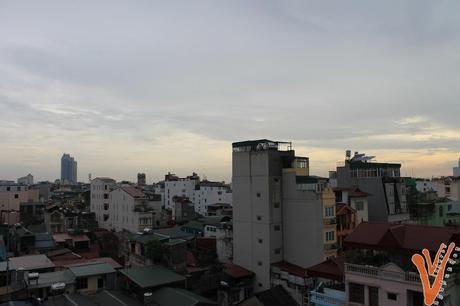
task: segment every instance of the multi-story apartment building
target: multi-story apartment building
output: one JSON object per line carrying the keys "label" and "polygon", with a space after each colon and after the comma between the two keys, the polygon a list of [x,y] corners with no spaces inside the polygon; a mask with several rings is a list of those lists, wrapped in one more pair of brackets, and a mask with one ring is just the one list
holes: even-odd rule
{"label": "multi-story apartment building", "polygon": [[193,200],[196,212],[204,216],[207,216],[208,210],[209,205],[220,204],[232,204],[232,192],[229,186],[223,182],[215,182],[204,180],[197,185],[197,187],[194,192]]}
{"label": "multi-story apartment building", "polygon": [[192,202],[196,213],[198,213],[203,216],[207,216],[208,206],[216,204],[232,204],[232,192],[230,186],[222,182],[216,182],[205,180],[200,180],[199,176],[195,173],[184,178],[180,178],[174,174],[168,173],[165,177],[164,181],[160,182],[154,186],[155,193],[161,194],[164,206],[167,209],[174,210],[174,203],[173,198],[178,197],[187,197]]}
{"label": "multi-story apartment building", "polygon": [[[306,273],[311,277],[310,283],[312,290],[304,305],[321,306],[351,305],[356,306],[391,306],[395,305],[424,306],[424,301],[422,283],[417,270],[411,259],[415,253],[422,254],[422,249],[427,249],[430,253],[431,258],[434,258],[441,243],[459,242],[460,234],[459,229],[411,225],[403,225],[391,223],[371,223],[363,222],[343,241],[346,248],[344,256],[337,258],[334,263],[330,260],[313,267],[308,268]],[[455,262],[451,262],[448,266],[450,277],[444,279],[442,293],[443,299],[435,305],[460,305],[460,299],[458,294],[460,287],[458,280],[458,268]],[[452,255],[451,259],[456,259]]]}
{"label": "multi-story apartment building", "polygon": [[147,195],[140,190],[132,186],[126,185],[116,185],[114,180],[107,178],[97,178],[91,181],[91,211],[95,213],[100,227],[117,231],[126,230],[132,232],[137,232],[142,231],[147,228],[151,229],[152,227],[156,226],[162,217],[161,211],[162,207],[161,199],[153,195]]}
{"label": "multi-story apartment building", "polygon": [[416,190],[419,192],[431,192],[436,191],[436,189],[437,187],[435,182],[429,179],[420,178],[416,178],[418,179],[415,179],[416,186]]}
{"label": "multi-story apartment building", "polygon": [[34,177],[29,172],[29,174],[23,177],[18,178],[17,181],[18,184],[30,186],[34,184]]}
{"label": "multi-story apartment building", "polygon": [[20,214],[19,215],[20,207],[20,203],[31,202],[39,202],[39,190],[35,189],[30,189],[29,186],[17,184],[13,182],[4,181],[3,183],[0,183],[0,218],[2,223],[13,224],[19,222]]}
{"label": "multi-story apartment building", "polygon": [[453,201],[457,201],[460,200],[460,177],[443,177],[439,178],[434,178],[433,181],[435,183],[436,187],[437,194],[439,198],[447,198]]}
{"label": "multi-story apartment building", "polygon": [[260,140],[233,143],[233,176],[232,180],[234,217],[233,221],[234,263],[255,273],[255,292],[271,288],[271,265],[277,263],[286,262],[306,268],[321,261],[327,256],[332,256],[336,250],[335,209],[335,196],[324,179],[309,176],[309,159],[305,157],[297,157],[290,143],[277,142],[264,139]]}
{"label": "multi-story apartment building", "polygon": [[369,216],[369,221],[379,221],[392,222],[409,220],[409,215],[406,200],[406,187],[400,175],[401,164],[393,163],[384,163],[372,162],[373,156],[366,156],[357,152],[352,158],[349,150],[347,152],[347,158],[342,166],[337,167],[337,185],[339,188],[357,186],[361,190],[369,194],[368,198]]}
{"label": "multi-story apartment building", "polygon": [[77,161],[72,157],[68,154],[64,153],[62,157],[61,158],[61,184],[76,184],[77,182]]}
{"label": "multi-story apartment building", "polygon": [[106,177],[98,177],[91,181],[91,200],[90,210],[96,214],[96,219],[99,225],[99,227],[109,229],[109,211],[110,199],[109,194],[112,189],[116,186],[116,181],[110,178]]}
{"label": "multi-story apartment building", "polygon": [[165,175],[164,186],[164,208],[174,210],[174,204],[173,197],[186,197],[190,199],[194,202],[194,194],[200,179],[198,175],[194,172],[192,175],[185,178],[180,178],[174,174],[169,173]]}

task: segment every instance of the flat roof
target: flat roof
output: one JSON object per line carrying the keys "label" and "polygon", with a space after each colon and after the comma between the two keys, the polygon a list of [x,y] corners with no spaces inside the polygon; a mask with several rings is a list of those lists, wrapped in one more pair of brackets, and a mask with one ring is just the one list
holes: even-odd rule
{"label": "flat roof", "polygon": [[164,267],[156,265],[157,266],[151,266],[139,267],[119,270],[122,274],[142,288],[148,288],[160,286],[187,280],[186,278]]}
{"label": "flat roof", "polygon": [[10,269],[12,264],[18,269],[22,268],[26,271],[33,270],[49,268],[54,268],[55,266],[53,262],[45,255],[41,254],[37,255],[29,255],[9,258],[10,264]]}
{"label": "flat roof", "polygon": [[164,287],[153,291],[152,296],[147,299],[148,303],[151,299],[157,306],[167,306],[171,305],[178,306],[189,306],[206,304],[207,305],[217,305],[217,302],[201,296],[192,292],[183,289],[167,287]]}
{"label": "flat roof", "polygon": [[97,275],[113,273],[117,272],[116,271],[113,267],[106,263],[92,263],[94,264],[89,264],[77,266],[73,266],[69,267],[69,271],[73,273],[75,277],[83,277]]}

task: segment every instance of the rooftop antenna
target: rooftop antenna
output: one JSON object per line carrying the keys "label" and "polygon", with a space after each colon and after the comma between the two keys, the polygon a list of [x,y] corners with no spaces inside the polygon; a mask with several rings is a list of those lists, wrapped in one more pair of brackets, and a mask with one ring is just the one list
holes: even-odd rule
{"label": "rooftop antenna", "polygon": [[92,175],[90,172],[88,175],[88,179],[91,184],[92,179]]}

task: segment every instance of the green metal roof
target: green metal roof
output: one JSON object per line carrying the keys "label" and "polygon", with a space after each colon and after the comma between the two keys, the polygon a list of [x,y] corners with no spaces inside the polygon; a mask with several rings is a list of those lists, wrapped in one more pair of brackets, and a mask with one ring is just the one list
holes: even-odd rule
{"label": "green metal roof", "polygon": [[194,234],[185,232],[180,229],[180,227],[176,226],[175,227],[169,228],[158,229],[154,230],[154,234],[159,236],[161,237],[165,237],[171,239],[179,239],[190,240],[195,238]]}
{"label": "green metal roof", "polygon": [[192,306],[200,304],[213,305],[217,305],[216,302],[186,290],[177,288],[163,287],[153,292],[151,297],[147,300],[154,300],[155,305],[164,306],[174,305],[175,306]]}
{"label": "green metal roof", "polygon": [[157,265],[158,266],[149,266],[133,268],[125,269],[119,271],[132,281],[142,288],[147,288],[160,286],[186,280],[184,279],[186,278],[165,268]]}
{"label": "green metal roof", "polygon": [[91,264],[78,266],[69,267],[69,270],[73,273],[75,277],[82,277],[99,275],[104,274],[115,273],[116,271],[113,267],[106,263],[99,263],[95,264]]}
{"label": "green metal roof", "polygon": [[186,228],[193,229],[199,231],[203,231],[204,227],[204,225],[203,223],[198,221],[192,220],[182,226],[182,228]]}

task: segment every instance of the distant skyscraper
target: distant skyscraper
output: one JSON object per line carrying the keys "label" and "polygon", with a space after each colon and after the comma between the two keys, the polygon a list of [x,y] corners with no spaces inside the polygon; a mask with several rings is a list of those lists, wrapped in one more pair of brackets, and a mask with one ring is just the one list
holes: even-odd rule
{"label": "distant skyscraper", "polygon": [[64,153],[61,159],[61,183],[77,184],[77,162],[68,154]]}
{"label": "distant skyscraper", "polygon": [[453,176],[456,177],[460,177],[460,159],[459,157],[458,166],[459,167],[454,167],[453,170]]}

